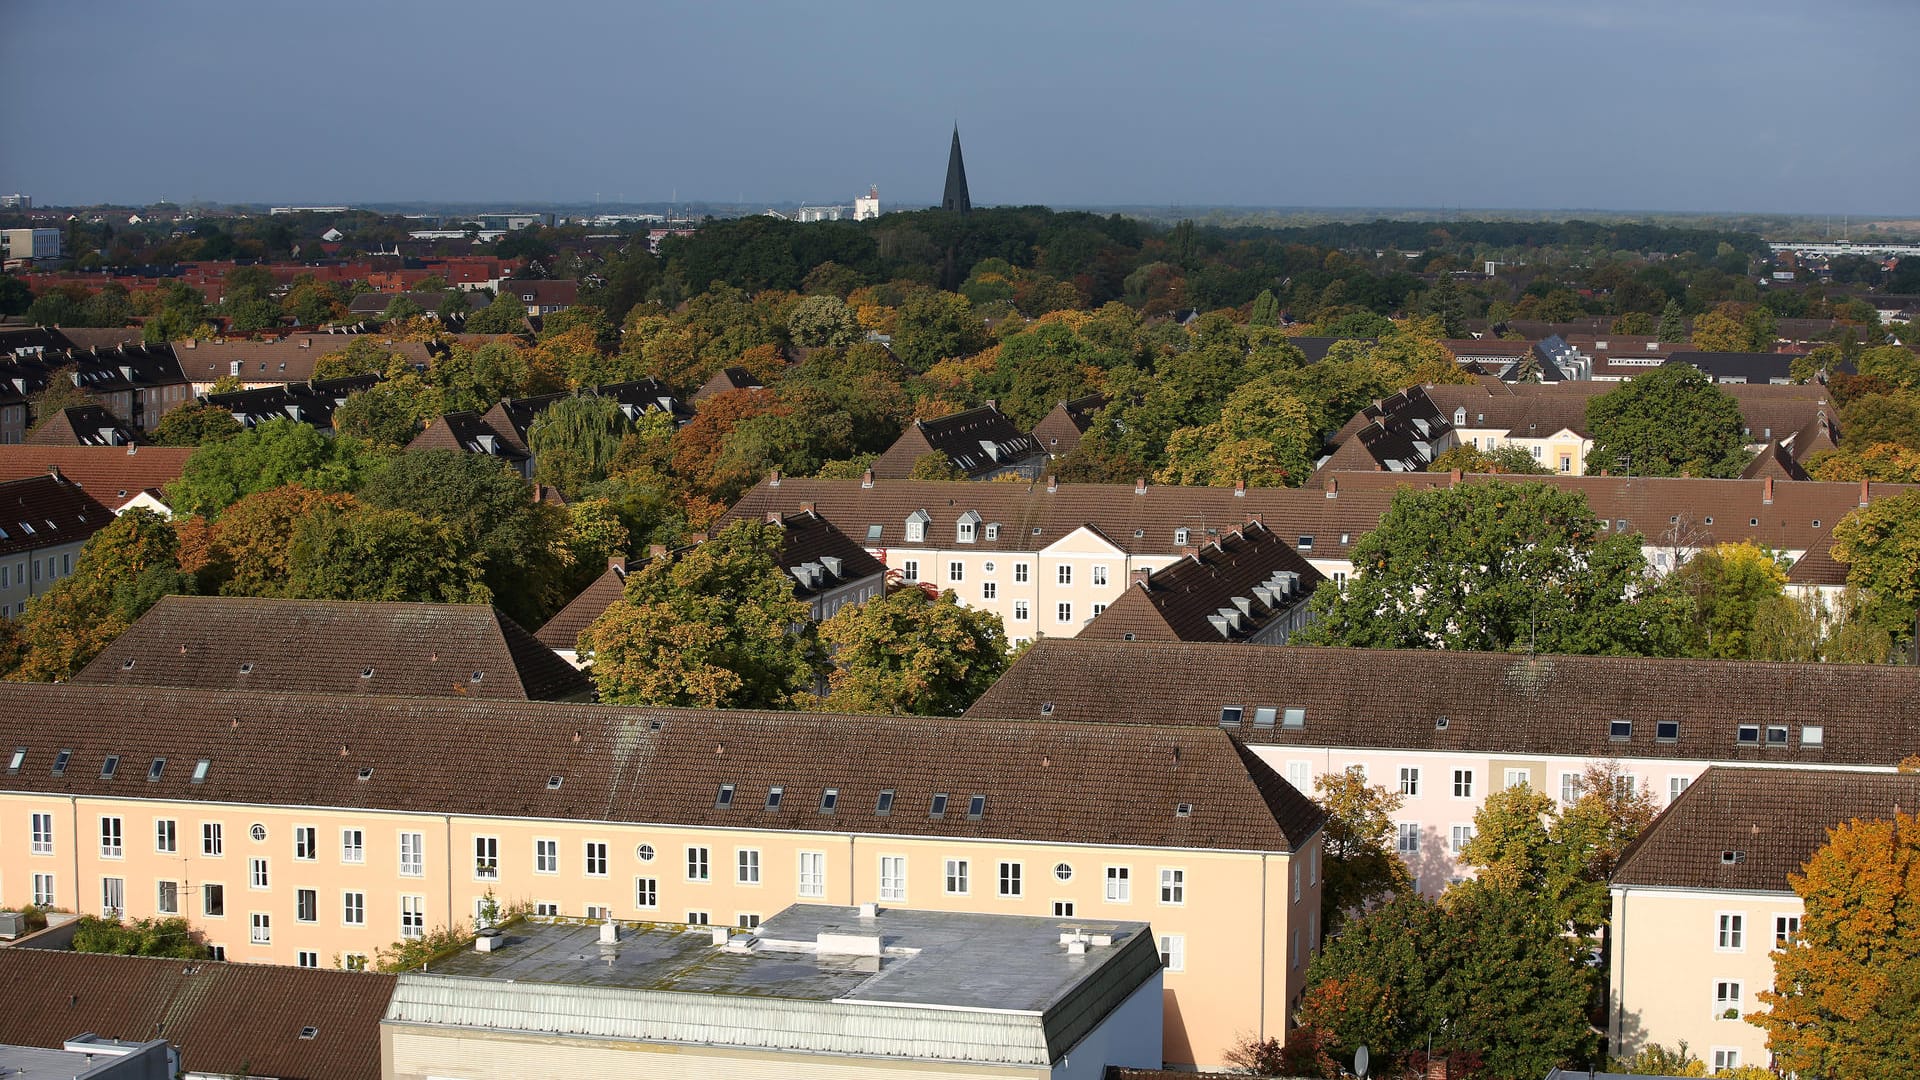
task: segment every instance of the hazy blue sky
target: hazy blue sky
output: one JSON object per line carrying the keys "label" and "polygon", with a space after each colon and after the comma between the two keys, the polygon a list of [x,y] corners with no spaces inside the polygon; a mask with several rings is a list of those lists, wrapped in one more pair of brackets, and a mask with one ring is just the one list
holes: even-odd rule
{"label": "hazy blue sky", "polygon": [[846,201],[875,182],[888,205],[937,202],[951,123],[959,121],[975,203],[1514,207],[1920,213],[1920,3],[1915,0],[1258,0],[1172,3],[1135,0],[910,0],[906,3],[570,2],[0,0],[0,33],[15,69],[0,110],[0,191],[27,191],[43,204],[170,199],[277,202],[658,200]]}

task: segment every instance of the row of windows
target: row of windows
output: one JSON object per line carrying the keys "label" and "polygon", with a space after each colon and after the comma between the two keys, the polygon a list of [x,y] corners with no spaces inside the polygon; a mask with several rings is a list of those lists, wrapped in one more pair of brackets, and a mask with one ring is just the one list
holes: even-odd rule
{"label": "row of windows", "polygon": [[[1730,912],[1720,912],[1715,915],[1715,951],[1728,952],[1741,952],[1745,950],[1746,934],[1746,917],[1744,913]],[[1782,949],[1797,939],[1800,931],[1800,915],[1776,914],[1773,919],[1773,946]]]}
{"label": "row of windows", "polygon": [[[1400,766],[1398,770],[1398,791],[1404,798],[1419,798],[1424,794],[1423,769],[1417,766]],[[1579,800],[1584,790],[1584,773],[1564,771],[1559,774],[1559,800],[1569,805]],[[1290,761],[1285,766],[1286,779],[1304,793],[1312,794],[1312,766],[1308,761]],[[1475,771],[1471,769],[1453,769],[1449,789],[1454,798],[1469,799],[1475,797]],[[1505,768],[1502,788],[1511,788],[1531,783],[1531,770],[1527,768]],[[1671,775],[1668,779],[1668,803],[1678,798],[1690,784],[1691,776]],[[1639,781],[1634,773],[1620,773],[1614,781],[1623,789],[1631,790],[1638,787]],[[1346,767],[1367,780],[1368,767],[1362,763]],[[1238,714],[1237,709],[1223,710]]]}
{"label": "row of windows", "polygon": [[[72,552],[67,552],[58,556],[48,555],[43,563],[38,557],[30,560],[17,560],[11,566],[0,564],[0,589],[10,589],[14,587],[25,587],[31,582],[36,583],[43,580],[43,568],[45,580],[56,580],[72,574]],[[24,613],[24,603],[20,609]]]}
{"label": "row of windows", "polygon": [[[1103,563],[1090,566],[1090,584],[1096,587],[1107,587],[1110,580],[1109,567]],[[950,560],[947,564],[946,582],[961,583],[966,580],[966,562],[958,560]],[[901,575],[906,581],[915,582],[920,580],[920,564],[918,559],[906,559],[901,562]],[[1059,586],[1070,586],[1074,584],[1074,566],[1067,564],[1056,565],[1056,581]],[[1030,581],[1030,564],[1023,562],[1012,563],[1013,583],[1024,584]],[[996,568],[994,562],[986,562],[983,568],[985,573],[992,574]],[[993,586],[995,582],[987,581],[986,586]]]}
{"label": "row of windows", "polygon": [[[425,897],[416,895],[402,895],[400,899],[399,923],[401,936],[409,939],[421,937],[425,928]],[[227,916],[226,884],[209,882],[199,885],[199,915],[206,918],[223,918]],[[359,891],[343,891],[340,895],[340,925],[360,928],[368,923],[366,893]],[[159,915],[181,915],[181,883],[172,879],[156,882],[155,909]],[[124,877],[102,877],[101,908],[112,915],[126,911]],[[311,924],[320,922],[319,893],[313,889],[298,889],[295,894],[295,922]],[[33,877],[33,903],[42,906],[54,906],[59,902],[56,877],[53,873],[35,873]],[[253,944],[271,944],[271,913],[249,912]]]}

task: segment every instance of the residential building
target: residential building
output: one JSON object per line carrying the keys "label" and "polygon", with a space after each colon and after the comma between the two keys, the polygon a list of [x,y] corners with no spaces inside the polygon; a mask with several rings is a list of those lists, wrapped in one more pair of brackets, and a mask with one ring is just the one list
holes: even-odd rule
{"label": "residential building", "polygon": [[1159,570],[1135,570],[1131,586],[1077,635],[1090,640],[1230,642],[1279,646],[1311,620],[1310,597],[1327,579],[1292,548],[1257,520],[1198,546]]}
{"label": "residential building", "polygon": [[472,297],[469,290],[451,289],[447,291],[431,291],[371,292],[358,294],[348,303],[348,314],[350,318],[372,322],[382,319],[393,303],[403,299],[415,305],[429,317],[452,319],[456,302],[466,305],[462,313],[486,306],[487,300],[484,296],[477,298]]}
{"label": "residential building", "polygon": [[729,366],[719,370],[689,396],[690,403],[697,407],[703,400],[714,395],[739,390],[757,391],[764,388],[759,379],[744,367]]}
{"label": "residential building", "polygon": [[1342,489],[1162,487],[1158,486],[945,481],[781,479],[756,485],[722,518],[719,526],[740,517],[762,521],[766,514],[810,507],[862,545],[904,581],[952,589],[966,606],[999,613],[1012,640],[1072,636],[1122,595],[1136,570],[1155,570],[1257,518],[1289,543],[1320,572],[1338,583],[1351,571],[1350,551],[1362,535],[1376,526],[1391,500],[1391,490],[1349,495]]}
{"label": "residential building", "polygon": [[1161,1065],[1162,960],[1149,923],[796,903],[749,928],[525,921],[481,939],[485,947],[435,960],[427,970],[401,974],[381,1028],[391,1080],[419,1080],[452,1075],[488,1080],[540,1075],[655,1075],[780,1079],[807,1073],[859,1080],[893,1077],[1031,1077],[1037,1080],[1100,1080],[1107,1064]]}
{"label": "residential building", "polygon": [[1072,453],[1099,413],[1107,404],[1109,399],[1103,394],[1095,394],[1059,403],[1035,427],[1033,435],[1051,459],[1058,459]]}
{"label": "residential building", "polygon": [[174,1080],[182,1074],[177,1056],[165,1039],[153,1039],[146,1042],[126,1042],[102,1038],[89,1032],[66,1038],[58,1049],[0,1044],[0,1076],[71,1076],[76,1080]]}
{"label": "residential building", "polygon": [[[1774,987],[1773,954],[1792,946],[1805,910],[1789,879],[1827,840],[1829,830],[1855,820],[1889,819],[1896,807],[1910,812],[1920,804],[1920,775],[1819,770],[1821,769],[1709,768],[1625,851],[1612,880],[1612,961],[1610,970],[1609,1039],[1615,1053],[1631,1054],[1651,1042],[1671,1046],[1683,1041],[1712,1068],[1770,1065],[1765,1030],[1746,1021],[1747,1014],[1766,1011],[1757,994]],[[1917,697],[1910,695],[1899,710],[1910,720]]]}
{"label": "residential building", "polygon": [[1213,1064],[1242,1035],[1283,1038],[1318,937],[1323,813],[1224,729],[1209,727],[662,709],[441,697],[382,697],[0,682],[0,746],[10,748],[0,782],[0,905],[42,902],[92,914],[111,906],[129,918],[180,914],[232,960],[289,965],[307,953],[352,965],[438,926],[465,926],[491,902],[531,905],[537,913],[628,921],[740,924],[804,903],[1151,923],[1166,960],[1162,1054],[1174,1063]]}
{"label": "residential building", "polygon": [[208,403],[230,411],[242,427],[251,428],[273,419],[289,419],[331,432],[333,411],[351,396],[377,385],[384,377],[379,374],[366,374],[325,380],[272,385],[217,394],[209,393],[204,400]]}
{"label": "residential building", "polygon": [[[0,1015],[0,1043],[31,1047],[73,1047],[80,1032],[121,1043],[76,1050],[106,1057],[154,1040],[171,1049],[179,1068],[159,1075],[198,1078],[238,1076],[284,1080],[381,1080],[380,1023],[396,981],[392,975],[133,956],[77,953],[61,947],[34,947],[25,940],[17,947],[0,949],[0,984],[14,989]],[[74,1076],[76,1071],[64,1068],[31,1075]]]}
{"label": "residential building", "polygon": [[146,441],[140,434],[127,426],[99,404],[87,404],[60,409],[44,419],[25,440],[28,445],[47,446],[123,447]]}
{"label": "residential building", "polygon": [[500,282],[500,291],[525,304],[529,317],[543,316],[563,311],[577,303],[579,283],[573,280],[542,280],[513,279]]}
{"label": "residential building", "polygon": [[1369,404],[1329,439],[1325,451],[1315,467],[1320,470],[1418,472],[1459,442],[1453,426],[1424,388],[1416,386]]}
{"label": "residential building", "polygon": [[1689,365],[1703,372],[1716,384],[1757,384],[1788,385],[1792,383],[1791,366],[1798,354],[1783,353],[1676,351],[1670,357],[1667,363]]}
{"label": "residential building", "polygon": [[489,605],[309,600],[173,595],[162,598],[71,680],[77,684],[128,687],[175,687],[359,695],[457,696],[480,699],[586,701],[593,697],[592,683],[504,614]]}
{"label": "residential building", "polygon": [[0,481],[37,477],[55,472],[105,506],[116,510],[145,490],[160,489],[179,478],[194,449],[135,445],[121,447],[0,445]]}
{"label": "residential building", "polygon": [[168,346],[135,344],[100,348],[45,348],[25,354],[18,352],[0,364],[0,438],[22,441],[11,433],[25,431],[27,399],[54,378],[67,378],[124,426],[135,431],[150,431],[166,412],[193,399],[193,392]]}
{"label": "residential building", "polygon": [[[1485,452],[1513,445],[1528,450],[1536,462],[1560,475],[1583,475],[1592,440],[1586,424],[1587,407],[1594,398],[1619,388],[1617,383],[1592,381],[1510,384],[1482,376],[1471,385],[1437,384],[1425,386],[1425,392],[1451,422],[1459,443]],[[1824,386],[1751,386],[1736,384],[1722,386],[1740,405],[1751,449],[1776,439],[1791,449],[1799,462],[1818,449],[1833,449],[1834,407]]]}
{"label": "residential building", "polygon": [[184,376],[191,381],[194,394],[207,394],[223,377],[237,380],[242,388],[250,389],[313,382],[318,362],[328,354],[347,349],[357,341],[370,341],[384,354],[399,354],[417,370],[426,370],[433,358],[427,344],[376,336],[341,333],[296,334],[279,340],[237,341],[206,341],[186,339],[172,343]]}
{"label": "residential building", "polygon": [[[794,596],[809,605],[809,616],[816,621],[823,621],[850,604],[859,604],[883,595],[886,567],[814,511],[808,509],[792,514],[768,513],[767,523],[782,529],[782,550],[776,564],[794,579]],[[628,571],[625,558],[617,556],[610,560],[608,569],[537,631],[537,638],[566,661],[582,668],[588,661],[577,653],[577,637],[622,596]],[[692,548],[671,552],[657,546],[647,561],[675,558]]]}
{"label": "residential building", "polygon": [[112,512],[54,470],[41,476],[0,482],[0,618],[17,618],[24,614],[27,601],[51,589],[56,582],[72,574],[81,549],[88,538],[113,520]]}
{"label": "residential building", "polygon": [[1228,731],[1304,793],[1322,776],[1354,768],[1405,797],[1395,816],[1401,850],[1422,889],[1434,893],[1465,873],[1457,858],[1488,792],[1523,783],[1566,804],[1577,800],[1586,768],[1615,761],[1659,807],[1666,807],[1712,764],[1830,770],[1849,778],[1890,772],[1920,744],[1920,669],[1875,665],[1805,664],[1299,647],[1248,649],[1229,645],[1045,639],[1037,642],[967,713],[967,717],[1174,725]]}
{"label": "residential building", "polygon": [[1019,429],[992,401],[985,406],[930,420],[913,420],[899,439],[873,461],[873,475],[883,479],[909,479],[917,463],[930,453],[942,453],[970,480],[991,480],[1009,476],[1039,477],[1048,455],[1035,436]]}
{"label": "residential building", "polygon": [[[556,393],[524,398],[502,399],[484,413],[463,412],[444,415],[428,422],[424,430],[406,447],[410,450],[431,449],[454,449],[500,457],[531,478],[535,462],[526,442],[533,422],[548,406],[573,394]],[[678,400],[670,389],[650,377],[629,382],[584,388],[576,393],[612,398],[627,418],[633,421],[650,412],[665,412],[678,424],[692,418],[693,410]]]}

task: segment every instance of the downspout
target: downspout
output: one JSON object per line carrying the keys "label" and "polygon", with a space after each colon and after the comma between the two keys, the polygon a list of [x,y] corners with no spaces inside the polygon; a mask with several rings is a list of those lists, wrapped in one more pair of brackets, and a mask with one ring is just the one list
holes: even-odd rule
{"label": "downspout", "polygon": [[81,912],[80,904],[82,893],[80,881],[78,853],[81,843],[77,822],[77,796],[70,795],[70,824],[72,839],[70,846],[72,850],[72,866],[73,910],[77,913]]}
{"label": "downspout", "polygon": [[855,859],[855,835],[848,832],[847,837],[849,844],[849,899],[848,904],[849,908],[857,906],[856,893],[856,879],[857,873]]}
{"label": "downspout", "polygon": [[[1612,948],[1609,958],[1609,990],[1614,998],[1614,1020],[1608,1035],[1608,1054],[1617,1055],[1621,1053],[1619,1042],[1624,1023],[1624,971],[1619,962],[1623,952],[1624,934],[1624,918],[1612,919]],[[1623,888],[1620,893],[1620,915],[1624,916],[1629,891]]]}
{"label": "downspout", "polygon": [[1267,953],[1266,934],[1268,922],[1267,911],[1268,853],[1262,852],[1261,859],[1260,942],[1259,946],[1260,964],[1259,995],[1259,1018],[1256,1039],[1265,1040],[1267,965]]}
{"label": "downspout", "polygon": [[[451,815],[443,815],[445,838],[446,887],[445,896],[446,925],[451,929],[453,925],[454,911],[451,900],[452,869],[454,862],[451,843]],[[422,932],[427,931],[423,925]]]}

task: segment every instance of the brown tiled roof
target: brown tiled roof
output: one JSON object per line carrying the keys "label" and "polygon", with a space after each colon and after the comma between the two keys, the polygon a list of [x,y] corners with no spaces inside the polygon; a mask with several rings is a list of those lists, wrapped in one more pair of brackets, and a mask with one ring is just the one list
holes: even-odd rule
{"label": "brown tiled roof", "polygon": [[[970,717],[1220,726],[1222,708],[1244,708],[1244,717],[1229,729],[1250,743],[1318,747],[1364,747],[1476,753],[1555,754],[1776,764],[1890,766],[1920,750],[1920,669],[1879,665],[1805,664],[1454,652],[1094,641],[1078,639],[1041,639],[965,714]],[[1786,746],[1738,743],[1740,724],[1789,724],[1791,737]],[[1256,726],[1254,708],[1305,709],[1304,726]],[[1825,725],[1824,746],[1801,745],[1801,723]],[[1609,726],[1613,720],[1633,720],[1630,738],[1614,741]],[[1679,721],[1677,738],[1661,742],[1656,725],[1663,720]]]}
{"label": "brown tiled roof", "polygon": [[61,327],[55,333],[66,340],[71,348],[81,350],[107,350],[123,345],[142,345],[144,329],[140,326],[113,328],[93,328]]}
{"label": "brown tiled roof", "polygon": [[[1620,388],[1618,382],[1566,381],[1551,383],[1507,383],[1484,375],[1472,384],[1430,384],[1424,389],[1449,420],[1464,408],[1467,427],[1508,429],[1515,437],[1547,437],[1564,428],[1586,437],[1586,410],[1591,399]],[[1814,423],[1819,413],[1833,409],[1826,388],[1820,385],[1784,386],[1761,384],[1725,384],[1718,387],[1739,402],[1745,424],[1756,442],[1773,437],[1783,438]],[[1644,374],[1649,368],[1638,368],[1629,374]]]}
{"label": "brown tiled roof", "polygon": [[[1251,522],[1138,580],[1081,631],[1080,637],[1098,640],[1180,641],[1210,642],[1245,641],[1255,636],[1277,616],[1306,601],[1316,587],[1327,579],[1306,560],[1259,522]],[[1283,595],[1266,587],[1277,573],[1290,573],[1297,576]],[[1213,616],[1227,618],[1225,634],[1212,620]],[[1221,614],[1229,609],[1239,613],[1239,622]]]}
{"label": "brown tiled roof", "polygon": [[535,637],[548,648],[555,651],[576,651],[578,636],[623,595],[626,571],[623,567],[611,566],[536,631]]}
{"label": "brown tiled roof", "polygon": [[486,605],[296,600],[235,597],[167,596],[160,601],[73,678],[75,682],[103,686],[152,687],[166,686],[307,693],[453,696],[502,699],[566,700],[590,697],[593,687],[587,678],[503,614]]}
{"label": "brown tiled roof", "polygon": [[1423,388],[1416,386],[1365,406],[1336,433],[1330,443],[1336,449],[1320,463],[1320,469],[1359,470],[1419,471],[1433,458],[1424,449],[1439,442],[1452,430],[1451,422]]}
{"label": "brown tiled roof", "polygon": [[20,480],[0,482],[0,556],[84,541],[114,520],[112,512],[77,486],[49,474]]}
{"label": "brown tiled roof", "polygon": [[[914,420],[902,437],[874,460],[873,469],[876,478],[907,478],[919,457],[936,450],[945,454],[966,474],[983,476],[1044,453],[1039,442],[991,404],[931,420]],[[991,454],[984,446],[987,442],[993,445]]]}
{"label": "brown tiled roof", "polygon": [[[1624,853],[1612,879],[1615,885],[1786,893],[1792,891],[1789,879],[1827,840],[1829,830],[1854,820],[1889,820],[1896,805],[1909,814],[1920,808],[1920,775],[1806,770],[1709,767]],[[1726,856],[1737,851],[1737,861]]]}
{"label": "brown tiled roof", "polygon": [[763,389],[762,384],[745,367],[729,366],[719,370],[689,396],[689,400],[696,403],[711,395],[738,390],[756,390]]}
{"label": "brown tiled roof", "polygon": [[25,445],[40,446],[92,446],[121,447],[142,441],[134,430],[99,404],[69,406],[50,416],[26,438]]}
{"label": "brown tiled roof", "polygon": [[327,354],[346,349],[359,340],[371,340],[384,353],[401,353],[414,365],[429,365],[432,356],[424,343],[395,340],[381,335],[311,334],[270,341],[193,342],[177,341],[172,345],[182,373],[192,382],[209,383],[232,373],[235,361],[242,365],[237,377],[248,382],[310,382],[318,361]]}
{"label": "brown tiled roof", "polygon": [[[989,551],[1037,551],[1081,528],[1091,526],[1123,550],[1136,555],[1163,555],[1216,538],[1252,519],[1260,519],[1291,544],[1306,536],[1317,557],[1343,558],[1362,534],[1375,527],[1391,500],[1391,490],[1347,494],[1344,478],[1336,498],[1321,489],[1251,488],[1238,496],[1233,488],[1071,484],[995,482],[875,480],[869,488],[862,481],[782,478],[778,487],[764,481],[748,491],[721,520],[762,520],[768,511],[791,512],[810,505],[842,531],[871,550],[905,545],[905,519],[922,509],[932,518],[926,546],[954,548],[958,517],[970,511],[980,513],[983,523],[1000,525],[994,540],[979,530],[974,547]],[[1175,539],[1180,529],[1189,530],[1185,542]]]}
{"label": "brown tiled roof", "polygon": [[1109,402],[1105,394],[1094,394],[1057,404],[1035,427],[1033,434],[1044,450],[1056,457],[1062,457],[1072,452],[1099,412]]}
{"label": "brown tiled roof", "polygon": [[128,498],[147,488],[162,488],[180,477],[194,448],[140,446],[112,447],[0,445],[0,481],[48,474],[50,468],[58,468],[63,476],[105,504]]}
{"label": "brown tiled roof", "polygon": [[[845,832],[1288,852],[1313,835],[1324,815],[1223,731],[1165,726],[673,709],[419,697],[401,698],[0,683],[0,745],[30,748],[20,773],[0,778],[0,790],[520,817]],[[74,751],[64,776],[52,776],[50,762],[60,748]],[[111,753],[124,761],[115,779],[101,779],[101,761]],[[825,816],[817,809],[828,786],[839,791],[837,812]],[[928,816],[935,792],[953,797],[945,817]],[[715,807],[722,783],[736,785],[731,809]],[[874,812],[882,789],[896,793],[891,815]],[[786,791],[778,810],[763,810],[769,787]],[[154,758],[168,759],[160,781],[144,779]],[[969,821],[968,800],[985,795],[984,815]],[[211,762],[203,784],[190,779],[202,757]]]}
{"label": "brown tiled roof", "polygon": [[1742,472],[1741,479],[1764,479],[1769,478],[1784,482],[1794,482],[1810,480],[1810,475],[1794,459],[1791,453],[1776,439],[1770,439]]}
{"label": "brown tiled roof", "polygon": [[1448,473],[1393,474],[1352,472],[1327,475],[1320,482],[1338,482],[1341,498],[1391,491],[1403,487],[1430,489],[1461,483],[1545,482],[1560,489],[1583,492],[1597,515],[1617,528],[1639,532],[1653,544],[1666,544],[1669,536],[1691,541],[1686,547],[1750,540],[1776,549],[1809,550],[1829,544],[1833,526],[1865,501],[1920,489],[1920,485],[1838,483],[1811,481],[1774,485],[1772,502],[1767,504],[1765,480],[1583,476],[1545,476],[1468,474],[1456,480]]}
{"label": "brown tiled roof", "polygon": [[[0,1043],[53,1048],[84,1032],[136,1042],[162,1037],[179,1050],[182,1069],[193,1073],[270,1076],[286,1080],[377,1080],[382,1075],[379,1027],[397,979],[394,975],[113,955],[11,947],[0,954]],[[308,1027],[316,1030],[311,1038],[300,1037]]]}

